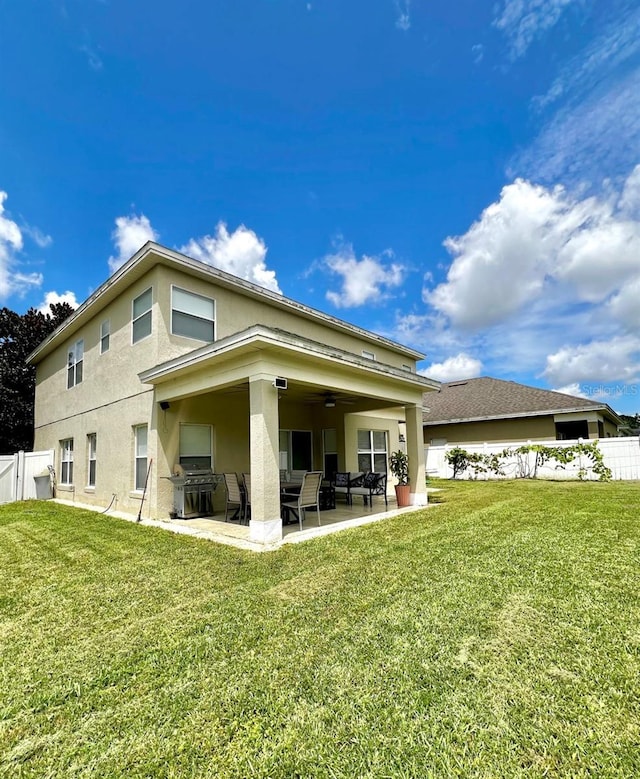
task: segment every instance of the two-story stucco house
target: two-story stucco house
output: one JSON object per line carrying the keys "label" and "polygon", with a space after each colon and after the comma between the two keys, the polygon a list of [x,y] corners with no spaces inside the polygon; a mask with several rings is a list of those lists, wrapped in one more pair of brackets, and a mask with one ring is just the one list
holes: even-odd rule
{"label": "two-story stucco house", "polygon": [[30,356],[37,369],[35,411],[35,449],[55,449],[58,496],[106,507],[114,498],[120,510],[137,513],[148,476],[146,499],[151,516],[167,517],[173,503],[173,487],[168,478],[180,462],[197,463],[220,472],[251,472],[252,498],[249,540],[269,544],[281,538],[279,479],[281,467],[336,471],[380,470],[405,435],[414,504],[426,503],[422,422],[423,393],[440,385],[416,374],[417,352],[161,246],[150,241],[104,283]]}

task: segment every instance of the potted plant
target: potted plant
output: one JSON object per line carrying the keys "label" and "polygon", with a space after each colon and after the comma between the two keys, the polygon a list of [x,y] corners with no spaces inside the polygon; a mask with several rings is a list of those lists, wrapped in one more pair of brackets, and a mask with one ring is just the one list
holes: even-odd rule
{"label": "potted plant", "polygon": [[390,468],[393,475],[398,481],[395,487],[397,503],[398,507],[410,506],[410,492],[408,462],[408,455],[400,449],[390,455]]}

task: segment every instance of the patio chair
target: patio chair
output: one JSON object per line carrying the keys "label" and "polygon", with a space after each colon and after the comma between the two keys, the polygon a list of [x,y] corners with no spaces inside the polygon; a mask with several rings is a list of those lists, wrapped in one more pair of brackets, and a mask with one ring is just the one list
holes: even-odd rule
{"label": "patio chair", "polygon": [[[298,519],[301,531],[307,508],[315,507],[318,519],[318,524],[320,527],[319,494],[323,475],[322,471],[311,471],[304,474],[299,494],[283,493],[282,497],[286,499],[280,504],[284,513],[292,512]],[[285,500],[291,498],[296,500]]]}
{"label": "patio chair", "polygon": [[230,506],[235,507],[235,511],[231,519],[238,517],[242,522],[243,514],[243,498],[239,483],[237,473],[224,473],[223,475],[225,486],[226,494],[225,517],[225,521],[228,521],[229,511]]}
{"label": "patio chair", "polygon": [[369,505],[373,506],[373,500],[374,496],[380,496],[384,497],[385,503],[385,507],[388,508],[388,501],[386,488],[387,484],[387,473],[370,472],[363,475],[358,486],[350,486],[350,496],[357,495],[362,495],[364,506],[369,500]]}
{"label": "patio chair", "polygon": [[249,520],[250,509],[251,505],[251,477],[250,473],[243,473],[242,478],[244,490],[244,520],[247,524]]}
{"label": "patio chair", "polygon": [[346,503],[351,504],[350,491],[351,472],[335,472],[333,475],[332,483],[335,495],[345,495]]}

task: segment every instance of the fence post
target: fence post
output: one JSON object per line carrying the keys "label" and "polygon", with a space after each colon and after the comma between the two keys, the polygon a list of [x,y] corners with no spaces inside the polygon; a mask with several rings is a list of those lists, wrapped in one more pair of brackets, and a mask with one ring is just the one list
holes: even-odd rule
{"label": "fence post", "polygon": [[17,453],[16,458],[16,500],[20,501],[24,499],[24,481],[25,459],[25,452],[22,450]]}

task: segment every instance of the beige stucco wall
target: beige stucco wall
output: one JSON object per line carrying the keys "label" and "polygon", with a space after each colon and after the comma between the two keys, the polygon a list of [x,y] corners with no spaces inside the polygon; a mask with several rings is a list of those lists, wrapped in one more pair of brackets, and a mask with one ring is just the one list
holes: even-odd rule
{"label": "beige stucco wall", "polygon": [[424,431],[424,441],[426,445],[430,445],[432,441],[445,439],[447,443],[479,443],[493,441],[556,440],[555,425],[553,416],[544,416],[518,419],[487,421],[425,426]]}
{"label": "beige stucco wall", "polygon": [[199,346],[200,342],[178,336],[171,336],[171,286],[175,285],[188,291],[214,299],[216,308],[216,341],[257,324],[272,328],[276,328],[360,355],[363,350],[375,353],[376,360],[400,368],[405,364],[410,364],[415,371],[415,362],[408,357],[400,355],[393,350],[346,333],[342,333],[323,324],[292,312],[279,309],[267,302],[248,297],[238,292],[216,285],[164,266],[157,266],[159,314],[163,321],[159,333],[159,348],[163,360],[169,359]]}
{"label": "beige stucco wall", "polygon": [[[152,311],[152,334],[137,343],[132,343],[131,315],[132,301],[150,286],[155,286],[153,272],[131,286],[130,291],[98,314],[37,365],[35,416],[36,436],[36,449],[41,439],[41,427],[51,422],[99,408],[107,409],[109,405],[124,398],[136,396],[152,390],[150,386],[141,385],[137,373],[158,363],[159,353],[159,310],[155,293]],[[69,347],[80,339],[84,339],[83,382],[67,390],[67,352]],[[101,355],[99,339],[101,323],[108,319],[111,327],[109,351]]]}
{"label": "beige stucco wall", "polygon": [[[433,442],[445,440],[449,444],[522,441],[556,441],[555,419],[553,415],[513,419],[493,420],[463,423],[424,426],[424,444],[429,445]],[[603,421],[605,437],[617,437],[617,427],[596,412],[556,415],[557,421],[587,420],[590,440],[598,438],[598,420]]]}

